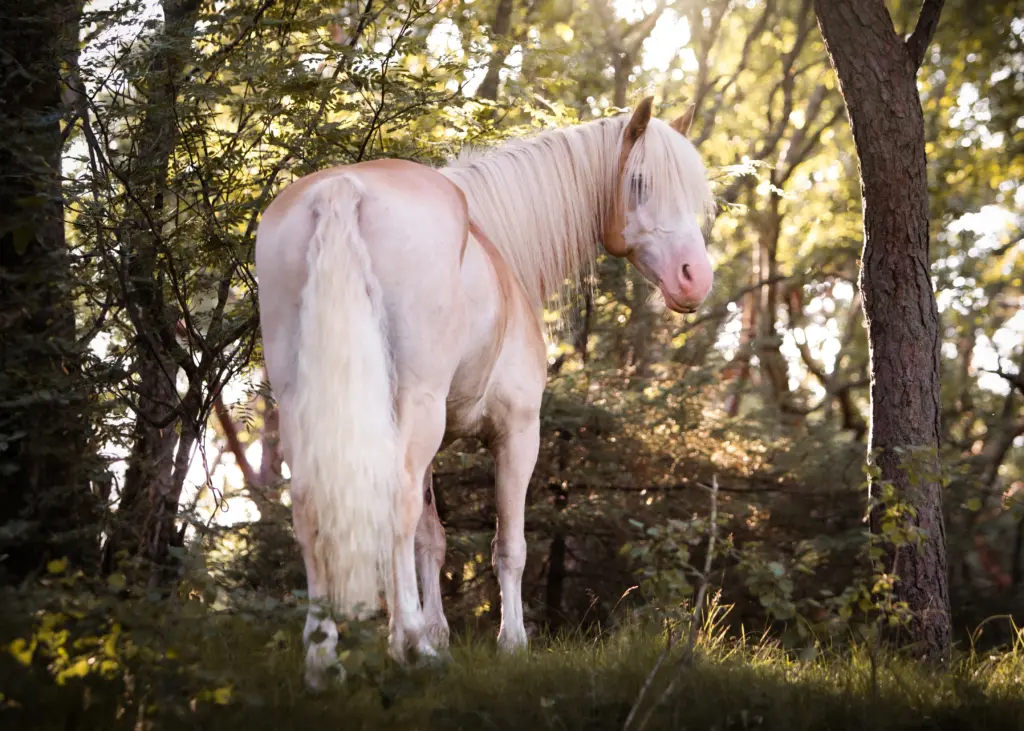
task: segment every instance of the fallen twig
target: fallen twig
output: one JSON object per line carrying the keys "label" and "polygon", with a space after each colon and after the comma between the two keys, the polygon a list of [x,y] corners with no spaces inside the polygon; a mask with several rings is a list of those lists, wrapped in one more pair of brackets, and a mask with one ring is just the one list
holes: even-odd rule
{"label": "fallen twig", "polygon": [[659,655],[653,667],[647,676],[629,713],[626,719],[623,727],[623,731],[627,731],[653,681],[672,648],[675,644],[676,637],[675,633],[670,631],[667,639],[666,646]]}

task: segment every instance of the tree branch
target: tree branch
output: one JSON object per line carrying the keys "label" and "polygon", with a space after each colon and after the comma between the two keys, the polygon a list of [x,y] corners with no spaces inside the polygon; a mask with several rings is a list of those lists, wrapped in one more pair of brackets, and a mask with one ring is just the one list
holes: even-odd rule
{"label": "tree branch", "polygon": [[910,58],[914,65],[915,70],[919,69],[922,64],[926,50],[937,28],[943,5],[945,0],[924,0],[923,5],[915,29],[905,43],[906,48]]}
{"label": "tree branch", "polygon": [[224,403],[222,395],[218,394],[214,403],[216,415],[226,439],[230,450],[243,476],[243,480],[246,487],[261,486],[261,481],[248,459],[244,447],[239,436],[237,427],[232,418],[228,409]]}
{"label": "tree branch", "polygon": [[624,43],[628,42],[627,53],[634,55],[639,53],[644,42],[650,35],[667,6],[666,0],[660,0],[654,11],[627,28],[620,37]]}
{"label": "tree branch", "polygon": [[[718,114],[726,99],[727,94],[737,81],[742,72],[747,69],[750,50],[755,42],[765,31],[775,8],[775,0],[766,0],[763,11],[747,33],[739,59],[732,73],[721,87],[716,89],[718,83],[722,76],[717,76],[709,82],[708,75],[710,49],[716,39],[725,10],[718,16],[716,25],[712,27],[716,36],[701,44],[702,52],[698,57],[699,73],[694,98],[694,102],[698,110],[704,109],[701,113],[701,133],[694,143],[698,148],[711,136]],[[704,99],[713,92],[714,100],[710,107],[705,108]]]}
{"label": "tree branch", "polygon": [[1012,373],[1004,371],[1000,368],[993,369],[981,368],[981,371],[997,375],[1001,377],[1024,394],[1024,374],[1018,373]]}

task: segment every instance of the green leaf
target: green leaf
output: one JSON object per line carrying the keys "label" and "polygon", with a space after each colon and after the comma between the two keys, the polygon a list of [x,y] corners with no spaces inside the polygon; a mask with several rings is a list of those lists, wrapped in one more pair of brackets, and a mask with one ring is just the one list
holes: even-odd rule
{"label": "green leaf", "polygon": [[219,705],[226,705],[231,702],[232,694],[232,689],[229,685],[224,687],[218,688],[213,691],[212,696],[215,703]]}

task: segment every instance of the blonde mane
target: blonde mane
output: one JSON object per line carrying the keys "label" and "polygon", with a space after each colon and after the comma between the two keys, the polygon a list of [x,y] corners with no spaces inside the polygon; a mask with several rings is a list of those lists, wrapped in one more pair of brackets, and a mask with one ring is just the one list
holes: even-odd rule
{"label": "blonde mane", "polygon": [[[440,171],[459,186],[466,196],[471,218],[490,239],[521,284],[532,304],[539,308],[554,294],[569,295],[576,293],[583,278],[592,273],[619,173],[620,149],[628,114],[539,133],[535,136],[513,140],[494,150],[467,149]],[[659,212],[693,214],[702,226],[713,209],[713,198],[707,180],[705,166],[694,146],[666,123],[653,117],[625,163],[623,181],[633,181],[633,191],[650,200]],[[628,183],[622,186],[623,202],[632,192]]]}

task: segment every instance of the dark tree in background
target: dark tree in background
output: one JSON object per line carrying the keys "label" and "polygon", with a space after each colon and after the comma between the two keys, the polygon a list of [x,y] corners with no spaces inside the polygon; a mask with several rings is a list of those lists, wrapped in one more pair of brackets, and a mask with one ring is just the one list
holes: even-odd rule
{"label": "dark tree in background", "polygon": [[[930,278],[929,209],[923,114],[915,79],[941,13],[943,0],[926,0],[913,33],[904,41],[897,33],[883,0],[814,0],[818,22],[831,62],[837,73],[851,124],[859,161],[864,221],[861,285],[870,344],[872,421],[868,448],[877,461],[881,480],[894,485],[896,496],[914,510],[909,522],[925,534],[920,546],[903,545],[887,547],[886,570],[898,575],[894,593],[915,614],[909,629],[910,639],[934,658],[945,656],[950,646],[950,614],[941,485],[935,475],[919,473],[916,479],[904,467],[904,456],[918,449],[925,454],[937,452],[940,436],[940,348],[938,312]],[[873,511],[872,531],[880,532],[880,509]]]}
{"label": "dark tree in background", "polygon": [[96,546],[95,536],[87,530],[93,510],[88,478],[89,424],[85,410],[88,403],[88,385],[84,376],[76,335],[71,259],[66,244],[61,184],[62,128],[62,60],[76,40],[80,0],[29,0],[4,4],[0,16],[0,226],[0,502],[0,576],[18,579],[53,557],[66,556],[80,564]]}

